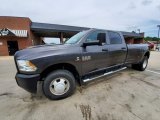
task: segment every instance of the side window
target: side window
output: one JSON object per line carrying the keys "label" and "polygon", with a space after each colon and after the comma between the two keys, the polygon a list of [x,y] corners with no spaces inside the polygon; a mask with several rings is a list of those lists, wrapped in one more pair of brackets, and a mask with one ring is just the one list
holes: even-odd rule
{"label": "side window", "polygon": [[118,34],[120,33],[115,32],[111,32],[109,31],[108,33],[110,41],[110,44],[122,44],[122,40],[120,35]]}
{"label": "side window", "polygon": [[94,32],[92,33],[87,37],[86,41],[89,42],[95,41],[98,40],[102,42],[102,43],[106,43],[106,33]]}

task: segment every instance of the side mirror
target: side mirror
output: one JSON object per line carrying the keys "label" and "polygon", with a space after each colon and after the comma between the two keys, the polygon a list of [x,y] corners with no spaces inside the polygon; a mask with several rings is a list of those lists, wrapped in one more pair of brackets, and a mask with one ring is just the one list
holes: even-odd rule
{"label": "side mirror", "polygon": [[84,42],[82,45],[82,47],[90,46],[95,45],[100,45],[100,41],[98,40],[94,40],[96,41]]}
{"label": "side mirror", "polygon": [[104,33],[98,33],[97,39],[100,41],[100,44],[106,43],[106,34]]}

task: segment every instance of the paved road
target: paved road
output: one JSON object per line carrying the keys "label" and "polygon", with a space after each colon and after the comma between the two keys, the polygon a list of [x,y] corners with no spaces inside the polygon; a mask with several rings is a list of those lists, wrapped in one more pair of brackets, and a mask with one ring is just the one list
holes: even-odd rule
{"label": "paved road", "polygon": [[151,57],[149,61],[149,65],[146,71],[142,72],[136,71],[129,68],[125,70],[107,77],[82,87],[78,87],[76,93],[70,97],[66,99],[57,101],[51,101],[43,96],[35,96],[30,94],[24,90],[17,86],[14,76],[16,72],[13,59],[12,57],[0,57],[0,120],[63,120],[159,120],[160,116],[160,62],[159,64],[160,56],[160,52],[152,52]]}

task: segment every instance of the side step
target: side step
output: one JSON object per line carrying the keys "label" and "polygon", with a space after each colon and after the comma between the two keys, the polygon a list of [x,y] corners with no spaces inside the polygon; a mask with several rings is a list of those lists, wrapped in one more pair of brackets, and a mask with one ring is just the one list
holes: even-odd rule
{"label": "side step", "polygon": [[128,67],[125,67],[112,71],[105,73],[102,75],[92,78],[84,79],[83,82],[88,82],[98,78],[100,78],[107,75],[120,71],[126,69]]}

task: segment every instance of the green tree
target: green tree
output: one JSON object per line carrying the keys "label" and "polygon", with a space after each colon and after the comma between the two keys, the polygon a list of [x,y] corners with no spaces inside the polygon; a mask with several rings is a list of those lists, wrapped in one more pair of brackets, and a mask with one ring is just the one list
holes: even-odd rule
{"label": "green tree", "polygon": [[154,37],[150,37],[148,36],[143,39],[146,41],[160,41],[160,38]]}

